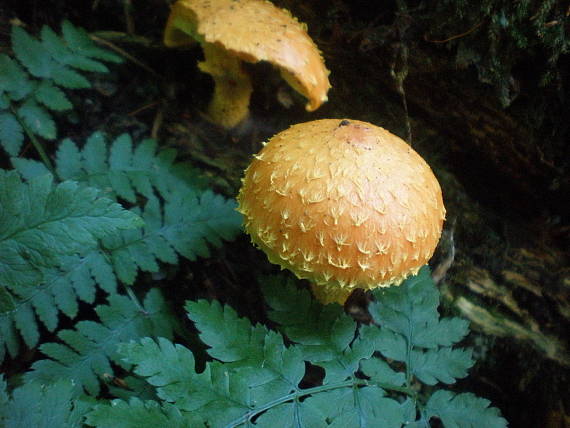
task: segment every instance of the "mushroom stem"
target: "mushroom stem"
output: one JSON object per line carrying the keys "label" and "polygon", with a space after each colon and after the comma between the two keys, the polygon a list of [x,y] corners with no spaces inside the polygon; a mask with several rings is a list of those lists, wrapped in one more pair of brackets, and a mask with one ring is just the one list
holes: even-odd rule
{"label": "mushroom stem", "polygon": [[214,44],[208,43],[202,44],[205,60],[198,65],[201,71],[211,75],[215,84],[213,96],[208,107],[208,118],[213,122],[228,129],[235,127],[248,116],[250,99],[253,89],[250,77],[244,68],[241,60],[224,49]]}

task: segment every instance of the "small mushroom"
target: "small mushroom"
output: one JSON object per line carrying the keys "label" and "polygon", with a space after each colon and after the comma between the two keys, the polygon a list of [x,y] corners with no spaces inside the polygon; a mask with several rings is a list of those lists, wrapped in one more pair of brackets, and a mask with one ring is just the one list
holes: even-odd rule
{"label": "small mushroom", "polygon": [[171,47],[190,45],[197,41],[203,46],[205,60],[198,65],[202,71],[211,75],[215,84],[214,94],[207,111],[211,121],[227,128],[234,127],[247,117],[252,89],[251,80],[241,61],[252,63],[266,61],[276,66],[290,86],[308,99],[306,111],[315,111],[327,98],[327,92],[330,87],[327,70],[318,49],[306,31],[306,26],[298,21],[286,10],[280,9],[266,0],[178,0],[172,7],[164,35],[164,45]]}
{"label": "small mushroom", "polygon": [[266,253],[270,261],[290,270],[298,277],[310,280],[315,296],[323,303],[337,302],[342,304],[356,288],[371,289],[400,283],[408,276],[416,273],[432,256],[440,237],[445,214],[440,185],[427,163],[405,142],[381,127],[355,120],[324,119],[295,125],[271,138],[247,168],[238,197],[238,209],[244,216],[245,229],[254,243]]}

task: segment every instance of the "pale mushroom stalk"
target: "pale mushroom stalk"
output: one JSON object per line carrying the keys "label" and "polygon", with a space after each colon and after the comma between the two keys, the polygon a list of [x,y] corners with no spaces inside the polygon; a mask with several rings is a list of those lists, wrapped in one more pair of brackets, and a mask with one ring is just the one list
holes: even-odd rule
{"label": "pale mushroom stalk", "polygon": [[244,67],[242,61],[223,48],[210,43],[203,43],[203,49],[205,60],[198,64],[200,70],[210,75],[214,81],[214,93],[208,107],[208,116],[210,120],[226,128],[233,128],[248,116],[250,99],[253,89],[251,79]]}

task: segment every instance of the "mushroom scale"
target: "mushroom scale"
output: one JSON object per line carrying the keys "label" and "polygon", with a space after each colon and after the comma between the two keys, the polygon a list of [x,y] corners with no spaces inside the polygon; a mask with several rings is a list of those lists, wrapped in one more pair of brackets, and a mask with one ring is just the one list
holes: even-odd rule
{"label": "mushroom scale", "polygon": [[253,242],[266,253],[270,261],[290,270],[298,277],[311,281],[316,297],[323,303],[343,303],[355,288],[371,289],[400,283],[408,276],[416,273],[432,256],[440,237],[445,214],[440,185],[427,163],[404,141],[382,128],[357,120],[323,119],[295,125],[271,138],[247,168],[238,197],[238,209],[244,216],[244,225]]}
{"label": "mushroom scale", "polygon": [[[171,47],[188,45],[198,41],[203,46],[212,45],[217,49],[205,49],[206,59],[201,65],[201,70],[213,75],[217,91],[211,104],[209,113],[213,121],[229,128],[236,125],[247,116],[251,91],[251,83],[245,71],[239,65],[240,61],[255,63],[261,61],[267,61],[279,69],[283,78],[294,89],[308,99],[306,106],[307,111],[315,111],[327,98],[327,93],[330,86],[327,70],[319,50],[308,34],[306,25],[302,24],[286,10],[280,9],[267,0],[178,0],[172,7],[164,35],[164,44]],[[218,64],[231,63],[230,70],[224,71],[218,70]],[[228,112],[221,112],[216,109],[222,104]],[[231,107],[234,99],[238,107]],[[227,119],[223,119],[224,114],[231,116]]]}

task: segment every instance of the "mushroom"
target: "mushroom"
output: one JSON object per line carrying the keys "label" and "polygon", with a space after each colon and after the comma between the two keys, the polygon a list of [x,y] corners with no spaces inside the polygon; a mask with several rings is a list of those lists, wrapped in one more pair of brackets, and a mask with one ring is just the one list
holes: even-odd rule
{"label": "mushroom", "polygon": [[207,110],[210,120],[226,128],[234,127],[247,117],[252,89],[251,80],[241,61],[252,63],[266,61],[276,66],[290,86],[309,100],[306,106],[307,111],[315,111],[327,98],[327,92],[330,87],[327,70],[318,49],[308,34],[306,26],[298,21],[286,10],[280,9],[266,0],[178,0],[172,7],[164,35],[164,45],[171,47],[190,45],[197,41],[202,45],[205,60],[199,64],[200,70],[211,75],[215,84],[213,97]]}
{"label": "mushroom", "polygon": [[440,185],[429,166],[408,144],[383,128],[357,120],[324,119],[294,125],[271,138],[254,158],[246,170],[238,197],[238,209],[244,216],[244,226],[253,243],[266,253],[270,261],[292,271],[296,276],[311,281],[314,295],[323,303],[338,302],[342,305],[355,288],[370,289],[401,283],[407,276],[415,274],[432,256],[440,237],[445,214]]}

